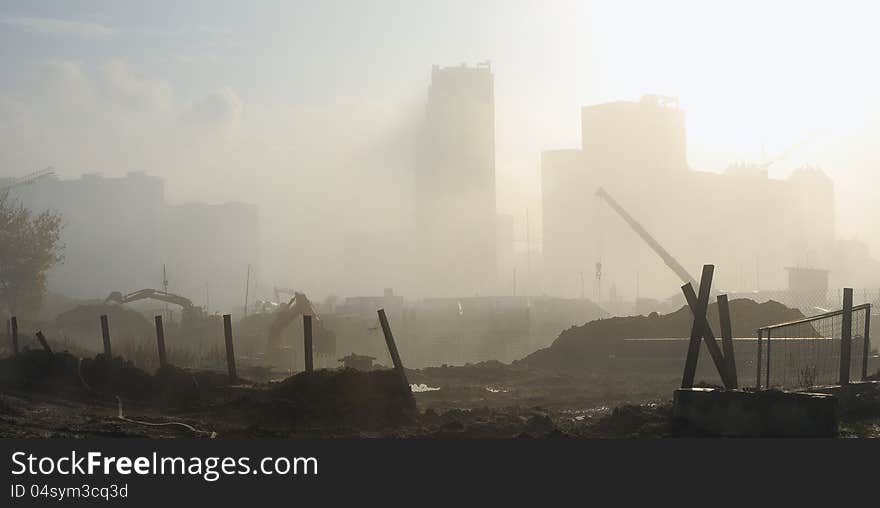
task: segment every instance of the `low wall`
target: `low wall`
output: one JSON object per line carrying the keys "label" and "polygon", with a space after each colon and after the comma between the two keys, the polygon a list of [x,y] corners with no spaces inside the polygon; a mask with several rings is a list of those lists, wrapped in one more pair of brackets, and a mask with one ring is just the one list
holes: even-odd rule
{"label": "low wall", "polygon": [[737,390],[720,390],[705,388],[677,389],[674,393],[673,415],[676,423],[699,433],[718,436],[755,437],[834,437],[838,431],[839,409],[838,399],[834,395],[826,394],[773,391],[763,391],[753,392]]}

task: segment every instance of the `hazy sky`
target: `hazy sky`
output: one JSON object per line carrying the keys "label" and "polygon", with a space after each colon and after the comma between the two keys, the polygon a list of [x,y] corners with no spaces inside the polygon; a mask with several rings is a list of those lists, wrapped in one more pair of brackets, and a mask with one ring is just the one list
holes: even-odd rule
{"label": "hazy sky", "polygon": [[[355,194],[339,185],[370,195],[370,185],[393,185],[407,178],[394,164],[376,179],[355,163],[363,157],[387,161],[422,113],[432,64],[453,65],[491,60],[496,80],[498,211],[516,214],[521,229],[526,206],[533,210],[532,226],[540,225],[539,153],[543,149],[579,146],[581,105],[657,93],[678,96],[687,113],[689,157],[692,168],[719,172],[732,162],[775,157],[794,145],[800,145],[770,170],[780,178],[801,164],[822,166],[837,181],[840,235],[868,240],[879,253],[880,195],[876,184],[880,149],[874,141],[880,131],[876,53],[880,38],[873,26],[878,14],[868,2],[708,2],[452,1],[351,1],[268,2],[212,1],[0,2],[0,172],[13,176],[52,165],[65,177],[96,170],[111,175],[138,169],[166,177],[172,200],[245,200],[261,203],[270,214],[294,215],[307,222],[334,213]],[[381,204],[363,206],[381,213]]]}

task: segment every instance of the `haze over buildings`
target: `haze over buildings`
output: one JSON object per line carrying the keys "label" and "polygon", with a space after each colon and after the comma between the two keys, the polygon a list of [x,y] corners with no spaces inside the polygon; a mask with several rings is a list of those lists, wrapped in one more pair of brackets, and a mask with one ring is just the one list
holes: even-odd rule
{"label": "haze over buildings", "polygon": [[[0,75],[0,176],[17,176],[52,164],[63,181],[78,182],[83,173],[101,172],[110,181],[137,169],[162,180],[164,197],[148,203],[250,203],[259,208],[257,297],[268,298],[271,285],[300,288],[314,295],[380,295],[386,286],[407,297],[514,293],[594,297],[595,263],[602,259],[604,294],[661,297],[675,292],[679,282],[613,212],[597,203],[592,188],[599,181],[692,271],[708,260],[719,265],[718,284],[740,289],[785,287],[786,266],[811,266],[831,269],[833,286],[854,279],[879,248],[880,197],[871,181],[880,158],[877,148],[880,74],[869,64],[877,39],[870,11],[798,6],[796,24],[788,7],[748,1],[723,11],[698,3],[450,1],[430,4],[383,2],[268,3],[262,10],[222,0],[205,8],[159,2],[159,7],[109,2],[95,9],[64,1],[48,6],[11,2],[0,9],[0,63],[7,71]],[[163,259],[172,285],[199,302],[207,274],[236,272],[229,302],[239,307],[248,255],[235,250],[228,266],[217,264],[183,283],[188,258],[215,255],[227,248],[209,226],[179,254],[154,252],[155,222],[144,219],[141,236],[118,259],[137,259],[136,283],[159,280]],[[149,182],[120,215],[133,214],[156,188]],[[205,222],[218,210],[195,205],[179,213]],[[678,96],[680,107],[651,100],[644,104],[639,97],[654,92]],[[108,220],[97,203],[86,203],[90,226]],[[103,263],[114,278],[125,271],[117,260]],[[100,292],[93,281],[83,283],[88,297]],[[762,227],[753,239],[744,230],[757,222]],[[702,254],[691,249],[693,242],[710,242]],[[754,166],[787,154],[764,171]],[[709,231],[714,220],[726,226],[723,234]],[[781,214],[770,222],[759,218],[775,210]],[[82,256],[87,267],[102,261]],[[474,64],[490,58],[492,69]],[[112,249],[109,238],[93,242]]]}
{"label": "haze over buildings", "polygon": [[73,180],[51,178],[14,189],[12,195],[34,211],[53,209],[62,213],[65,228],[62,233],[65,261],[49,271],[48,284],[50,291],[70,297],[104,300],[112,290],[127,293],[144,288],[163,289],[163,266],[168,277],[168,290],[188,297],[199,305],[206,305],[209,291],[213,308],[239,311],[243,307],[247,265],[253,264],[255,281],[260,258],[260,224],[257,206],[241,203],[208,204],[200,203],[169,204],[165,197],[165,184],[162,179],[133,171],[123,177],[105,177],[99,174],[88,174]]}
{"label": "haze over buildings", "polygon": [[[833,286],[858,284],[839,259],[835,226],[835,200],[833,183],[821,169],[800,168],[783,180],[768,177],[768,164],[733,164],[722,174],[691,170],[686,159],[685,114],[674,99],[648,95],[635,102],[621,101],[582,108],[582,149],[545,151],[542,158],[544,258],[548,293],[575,297],[580,291],[580,273],[590,274],[590,295],[605,302],[613,290],[632,299],[637,291],[657,299],[673,293],[680,280],[616,213],[594,194],[602,186],[693,275],[704,262],[718,264],[718,283],[732,292],[787,288],[787,267],[817,267],[831,270]],[[868,258],[862,258],[858,266],[873,266]],[[862,275],[861,281],[877,279],[876,275]]]}

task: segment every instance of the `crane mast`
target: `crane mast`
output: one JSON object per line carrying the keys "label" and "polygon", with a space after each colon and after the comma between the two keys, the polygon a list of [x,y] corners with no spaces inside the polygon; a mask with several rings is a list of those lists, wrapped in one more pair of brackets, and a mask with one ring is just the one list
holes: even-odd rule
{"label": "crane mast", "polygon": [[596,195],[605,201],[651,248],[663,261],[683,282],[692,284],[695,288],[699,286],[695,278],[690,275],[688,271],[645,230],[610,194],[601,187],[596,190]]}

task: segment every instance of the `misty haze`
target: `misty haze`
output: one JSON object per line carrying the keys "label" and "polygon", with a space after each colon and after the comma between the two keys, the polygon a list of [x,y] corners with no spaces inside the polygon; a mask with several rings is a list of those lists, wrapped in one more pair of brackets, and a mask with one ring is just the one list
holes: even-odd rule
{"label": "misty haze", "polygon": [[[0,352],[0,392],[19,416],[0,422],[2,435],[32,438],[34,421],[58,438],[101,433],[80,421],[48,421],[22,401],[33,391],[68,400],[98,415],[115,415],[126,424],[105,433],[151,437],[180,436],[515,436],[840,435],[878,436],[874,405],[871,431],[854,431],[855,399],[877,405],[879,356],[870,332],[880,330],[880,192],[875,184],[880,154],[880,74],[871,63],[880,40],[869,12],[858,5],[833,10],[750,1],[721,7],[702,2],[430,1],[324,2],[2,2],[0,8],[0,65],[0,307],[7,330]],[[143,426],[171,415],[187,428]],[[784,406],[788,420],[766,416]]]}

